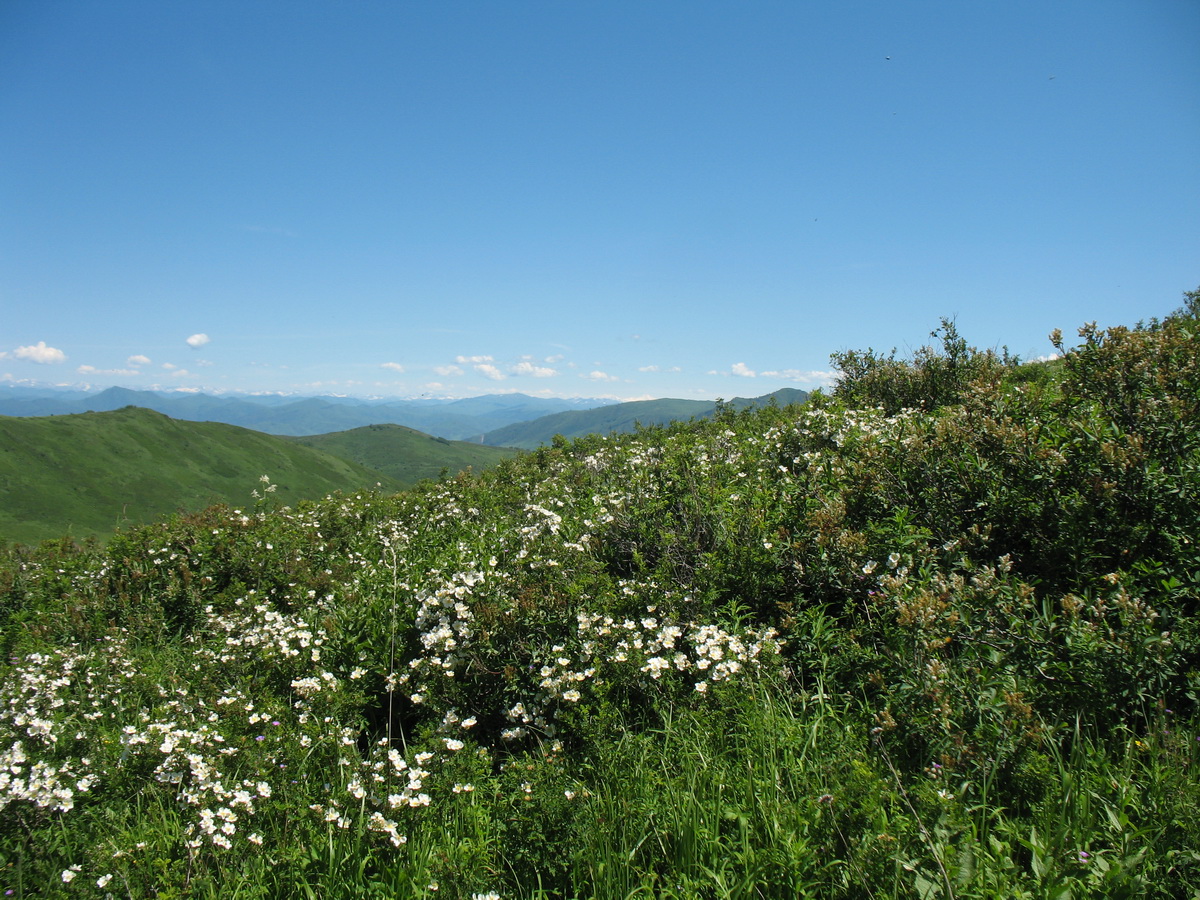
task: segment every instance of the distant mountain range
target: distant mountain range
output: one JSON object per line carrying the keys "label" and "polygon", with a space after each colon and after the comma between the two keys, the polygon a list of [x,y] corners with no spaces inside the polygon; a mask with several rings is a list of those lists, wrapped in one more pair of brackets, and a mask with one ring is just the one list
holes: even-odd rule
{"label": "distant mountain range", "polygon": [[[207,394],[141,391],[115,387],[98,392],[30,388],[0,384],[0,416],[32,417],[118,410],[130,406],[151,409],[178,420],[222,422],[273,435],[317,436],[375,425],[399,425],[440,439],[530,450],[550,442],[557,433],[569,439],[591,433],[629,432],[639,424],[649,426],[712,415],[717,401],[672,399],[619,402],[597,399],[538,398],[522,394],[497,394],[454,400],[370,400],[336,397],[285,397],[277,395],[212,396]],[[773,402],[782,405],[804,402],[809,395],[801,390],[783,389],[759,398],[737,398],[728,402],[734,409]]]}
{"label": "distant mountain range", "polygon": [[111,411],[130,406],[151,409],[178,420],[224,422],[269,434],[298,436],[323,434],[379,424],[396,424],[449,440],[467,440],[482,443],[484,434],[505,426],[564,411],[589,409],[614,402],[600,399],[538,398],[518,393],[489,395],[456,400],[392,400],[380,401],[335,397],[283,397],[276,395],[215,396],[199,393],[144,391],[115,387],[98,392],[30,388],[0,384],[0,415],[27,417]]}

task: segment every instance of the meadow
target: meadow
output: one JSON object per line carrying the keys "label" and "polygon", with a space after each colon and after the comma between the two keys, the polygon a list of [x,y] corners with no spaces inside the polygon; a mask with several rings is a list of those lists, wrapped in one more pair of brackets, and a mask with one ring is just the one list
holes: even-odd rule
{"label": "meadow", "polygon": [[1200,428],[1200,290],[1162,320],[1103,330],[1088,326],[1048,364],[970,348],[947,321],[911,360],[869,351],[838,353],[839,387],[800,406],[721,410],[710,420],[558,441],[483,472],[425,482],[401,494],[355,493],[282,507],[269,480],[246,486],[247,501],[120,531],[101,546],[59,541],[4,549],[0,573],[0,891],[11,897],[318,898],[1193,898],[1200,895]]}

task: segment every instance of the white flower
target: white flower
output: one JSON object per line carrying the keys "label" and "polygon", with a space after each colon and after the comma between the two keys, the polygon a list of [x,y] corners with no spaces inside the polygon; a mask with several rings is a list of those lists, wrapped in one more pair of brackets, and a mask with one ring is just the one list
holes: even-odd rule
{"label": "white flower", "polygon": [[64,883],[70,883],[75,877],[77,873],[81,870],[81,866],[76,865],[64,870],[61,874],[61,878]]}
{"label": "white flower", "polygon": [[96,883],[98,887],[103,888],[110,882],[113,876],[109,873],[102,876],[98,879]]}

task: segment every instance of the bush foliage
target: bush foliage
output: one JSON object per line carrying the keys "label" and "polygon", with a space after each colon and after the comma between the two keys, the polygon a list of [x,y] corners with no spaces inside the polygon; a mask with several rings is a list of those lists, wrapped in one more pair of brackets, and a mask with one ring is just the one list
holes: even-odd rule
{"label": "bush foliage", "polygon": [[1083,328],[1074,347],[1053,336],[1060,358],[1039,364],[969,347],[948,321],[910,361],[869,351],[837,354],[838,387],[800,407],[721,412],[714,420],[554,443],[482,474],[426,483],[401,495],[358,494],[278,509],[265,488],[252,509],[221,507],[120,533],[105,546],[7,547],[0,569],[0,888],[12,896],[217,897],[1193,897],[1200,888],[1200,625],[1200,442],[1200,291],[1172,315],[1130,328]]}

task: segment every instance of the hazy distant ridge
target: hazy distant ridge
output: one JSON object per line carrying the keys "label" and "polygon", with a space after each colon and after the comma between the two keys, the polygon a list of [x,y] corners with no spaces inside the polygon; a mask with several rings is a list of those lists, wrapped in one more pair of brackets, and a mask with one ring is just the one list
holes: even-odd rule
{"label": "hazy distant ridge", "polygon": [[0,415],[27,417],[111,411],[133,406],[154,410],[177,420],[222,422],[270,434],[295,436],[325,434],[378,424],[397,424],[445,439],[479,441],[485,433],[516,423],[567,410],[589,409],[613,402],[599,399],[538,398],[522,394],[499,394],[456,400],[396,400],[380,401],[333,397],[284,398],[274,395],[232,397],[133,390],[114,386],[98,393],[78,391],[53,391],[9,386],[0,392]]}
{"label": "hazy distant ridge", "polygon": [[[717,408],[717,402],[675,399],[627,402],[588,410],[564,411],[527,422],[510,425],[485,434],[483,442],[488,445],[532,449],[551,442],[556,434],[571,439],[588,434],[626,433],[634,431],[638,425],[651,426],[711,416]],[[736,398],[727,404],[736,409],[768,405],[773,402],[780,406],[802,403],[808,399],[808,392],[786,388],[757,398]]]}

